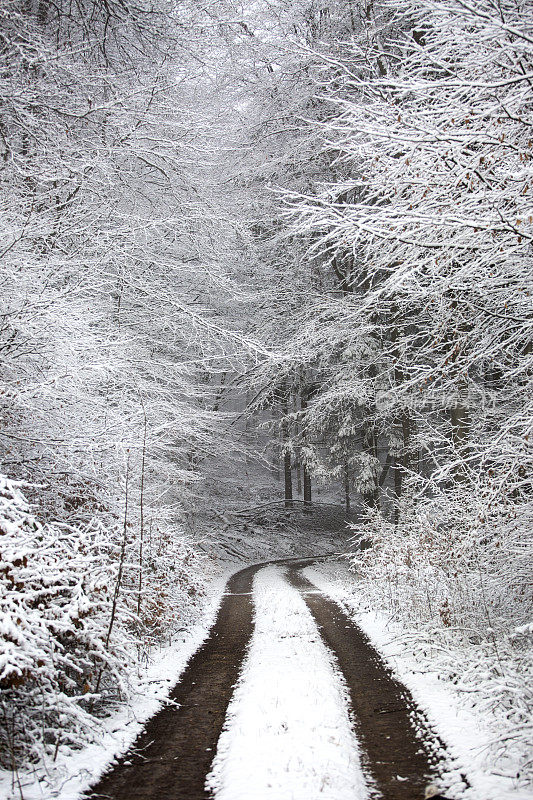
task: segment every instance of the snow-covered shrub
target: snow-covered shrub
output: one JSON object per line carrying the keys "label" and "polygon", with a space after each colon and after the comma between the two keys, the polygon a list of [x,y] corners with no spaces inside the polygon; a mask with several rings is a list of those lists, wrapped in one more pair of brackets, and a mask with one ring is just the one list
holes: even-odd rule
{"label": "snow-covered shrub", "polygon": [[2,749],[9,761],[23,754],[36,757],[42,748],[55,750],[60,741],[76,745],[95,727],[90,710],[98,674],[105,672],[107,684],[122,685],[125,642],[123,610],[117,609],[113,639],[109,637],[111,600],[115,586],[117,569],[109,534],[96,521],[82,529],[62,524],[41,524],[32,513],[19,484],[0,477],[0,684],[3,716],[1,729],[4,740]]}
{"label": "snow-covered shrub", "polygon": [[152,645],[171,640],[174,633],[189,626],[198,615],[206,600],[206,579],[212,571],[212,566],[207,557],[198,550],[186,536],[178,534],[168,526],[160,525],[154,529],[146,546],[142,569],[140,604],[138,588],[139,562],[132,564],[129,570],[129,583],[133,591],[126,602],[132,605],[132,612],[139,615],[132,625],[143,643],[138,645],[148,653]]}
{"label": "snow-covered shrub", "polygon": [[490,509],[480,497],[470,496],[457,488],[415,501],[408,492],[401,500],[399,520],[397,526],[376,510],[372,511],[366,534],[373,546],[356,554],[353,562],[362,576],[379,584],[385,593],[391,612],[403,617],[449,627],[467,629],[478,640],[494,633],[510,632],[514,626],[527,624],[533,611],[533,604],[528,590],[529,576],[529,559],[533,544],[532,521],[533,511],[527,503],[514,504],[503,501]]}
{"label": "snow-covered shrub", "polygon": [[493,755],[505,773],[507,755],[518,752],[522,765],[518,780],[524,782],[533,777],[527,743],[533,731],[531,716],[533,709],[533,605],[530,588],[533,541],[533,509],[527,497],[513,497],[512,493],[497,493],[490,475],[482,474],[476,487],[459,484],[423,497],[413,491],[414,485],[403,496],[397,525],[375,509],[370,512],[365,534],[371,546],[356,553],[351,563],[362,582],[362,594],[369,608],[383,609],[402,625],[407,649],[415,652],[420,663],[465,691],[471,703],[495,716]]}
{"label": "snow-covered shrub", "polygon": [[0,741],[4,767],[27,760],[41,760],[44,753],[53,758],[59,746],[80,747],[98,733],[98,717],[107,711],[110,702],[131,697],[133,675],[150,660],[151,646],[168,641],[176,631],[189,625],[197,617],[205,595],[206,563],[183,535],[177,537],[169,530],[150,529],[140,571],[138,531],[128,525],[104,525],[95,518],[90,524],[77,527],[56,522],[41,523],[32,512],[21,485],[0,475]]}

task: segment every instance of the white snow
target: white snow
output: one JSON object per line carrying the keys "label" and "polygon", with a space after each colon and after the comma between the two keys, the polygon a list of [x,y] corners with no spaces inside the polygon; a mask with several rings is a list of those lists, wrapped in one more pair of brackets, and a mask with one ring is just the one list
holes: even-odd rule
{"label": "white snow", "polygon": [[321,640],[317,627],[300,594],[284,580],[281,567],[268,567],[257,573],[254,584],[256,626],[241,677],[229,707],[225,728],[220,738],[208,784],[215,792],[216,800],[358,800],[369,798],[369,790],[361,767],[358,744],[350,724],[347,691],[333,656]]}
{"label": "white snow", "polygon": [[[507,775],[497,774],[497,768],[486,759],[495,733],[488,718],[468,706],[468,698],[449,682],[440,681],[437,670],[429,671],[407,650],[401,635],[406,633],[399,624],[391,622],[384,613],[354,610],[358,591],[354,576],[346,566],[321,565],[306,568],[303,574],[324,593],[337,602],[365,633],[400,681],[407,686],[415,701],[424,712],[431,725],[445,743],[453,761],[453,767],[449,774],[444,776],[452,787],[454,797],[460,796],[466,800],[531,800],[533,793],[520,786]],[[460,772],[467,775],[471,785],[468,789],[460,789]]]}
{"label": "white snow", "polygon": [[17,775],[5,770],[0,770],[0,800],[20,800],[21,796],[26,800],[77,800],[106,770],[116,757],[126,752],[143,728],[144,723],[160,709],[192,656],[207,637],[215,619],[229,575],[225,574],[214,580],[209,589],[210,598],[200,622],[180,634],[174,643],[153,653],[151,663],[142,670],[132,700],[117,709],[108,719],[101,722],[101,741],[97,744],[91,744],[78,751],[60,747],[55,762],[49,761],[33,772],[27,771],[19,773],[20,789],[17,783]]}

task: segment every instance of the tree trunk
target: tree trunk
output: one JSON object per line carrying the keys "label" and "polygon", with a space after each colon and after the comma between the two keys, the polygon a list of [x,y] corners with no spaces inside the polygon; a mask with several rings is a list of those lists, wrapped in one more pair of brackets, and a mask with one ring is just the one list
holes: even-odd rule
{"label": "tree trunk", "polygon": [[284,491],[285,507],[292,507],[293,503],[292,471],[291,470],[291,457],[290,452],[286,451],[284,453]]}
{"label": "tree trunk", "polygon": [[[374,425],[365,420],[363,424],[363,440],[362,444],[364,452],[377,460],[377,440]],[[362,493],[363,500],[368,506],[375,507],[379,504],[379,489],[378,476],[375,476],[373,486]]]}
{"label": "tree trunk", "polygon": [[284,498],[286,507],[292,507],[293,503],[293,490],[292,481],[291,458],[291,454],[288,448],[289,432],[289,425],[287,417],[288,413],[288,407],[289,393],[288,389],[284,386],[281,391],[281,406],[282,420],[281,424],[282,444],[283,461],[284,483]]}
{"label": "tree trunk", "polygon": [[410,465],[409,451],[411,428],[409,413],[405,408],[400,419],[403,439],[401,458],[396,456],[394,470],[394,492],[395,496],[394,511],[394,524],[397,525],[399,520],[399,502],[402,494],[403,486],[403,479]]}
{"label": "tree trunk", "polygon": [[[460,458],[467,456],[468,446],[467,444],[470,425],[470,416],[468,406],[461,402],[457,402],[450,410],[450,415],[452,434],[452,440],[457,456]],[[454,476],[456,480],[460,481],[465,479],[466,475],[465,465],[459,462],[454,469]]]}
{"label": "tree trunk", "polygon": [[[305,463],[303,466],[303,492],[304,508],[310,506],[312,501],[311,490],[311,479],[309,471]],[[307,407],[307,402],[308,398],[307,393],[307,389],[301,385],[300,392],[300,407],[303,412]]]}
{"label": "tree trunk", "polygon": [[306,466],[304,464],[303,471],[303,492],[304,506],[310,506],[312,502],[311,479],[310,474]]}
{"label": "tree trunk", "polygon": [[349,465],[345,464],[344,469],[344,483],[345,505],[345,509],[346,519],[349,520],[350,518],[350,490],[349,471],[348,466]]}

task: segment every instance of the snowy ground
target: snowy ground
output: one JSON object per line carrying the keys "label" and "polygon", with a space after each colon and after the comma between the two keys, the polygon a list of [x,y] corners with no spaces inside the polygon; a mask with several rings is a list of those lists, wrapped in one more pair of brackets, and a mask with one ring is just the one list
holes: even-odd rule
{"label": "snowy ground", "polygon": [[[419,660],[406,642],[405,631],[388,619],[385,614],[360,610],[365,607],[364,598],[359,596],[353,573],[338,565],[327,564],[306,568],[303,573],[324,593],[340,604],[363,630],[399,679],[405,684],[433,727],[445,743],[452,758],[456,775],[448,776],[452,783],[457,780],[461,772],[467,775],[471,786],[461,793],[466,800],[532,800],[533,792],[519,785],[512,776],[516,753],[509,747],[505,759],[505,775],[500,773],[501,767],[494,763],[492,746],[499,733],[493,716],[474,710],[467,694],[449,682],[440,680],[437,659],[433,670]],[[460,660],[463,656],[459,651],[456,658]]]}
{"label": "snowy ground", "polygon": [[124,753],[134,741],[147,719],[154,715],[164,703],[170,690],[177,681],[192,656],[206,638],[215,619],[229,573],[234,569],[213,581],[208,592],[209,599],[201,619],[195,626],[176,637],[173,644],[153,652],[151,661],[141,672],[131,700],[116,710],[110,717],[100,722],[97,734],[98,744],[92,744],[79,751],[60,747],[55,762],[49,761],[39,769],[13,776],[11,772],[0,770],[0,800],[41,800],[76,800],[105,770],[115,757]]}
{"label": "snowy ground", "polygon": [[221,736],[208,784],[218,800],[338,800],[367,800],[369,793],[360,763],[358,746],[349,719],[347,692],[333,656],[323,643],[316,626],[299,592],[286,583],[282,568],[270,567],[260,571],[255,578],[254,591],[256,626],[241,678],[229,707],[225,729]]}

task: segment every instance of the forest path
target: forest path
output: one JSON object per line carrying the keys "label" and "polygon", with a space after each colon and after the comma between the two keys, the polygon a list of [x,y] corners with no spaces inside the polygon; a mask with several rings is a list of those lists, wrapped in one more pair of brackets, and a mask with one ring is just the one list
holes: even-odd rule
{"label": "forest path", "polygon": [[291,584],[300,591],[317,625],[323,641],[334,654],[349,691],[350,702],[356,735],[362,750],[363,767],[381,796],[387,800],[422,800],[429,784],[439,776],[439,762],[443,755],[442,744],[428,728],[424,718],[406,687],[396,679],[361,629],[348,617],[336,603],[317,590],[316,586],[304,577],[300,570],[306,563],[292,565],[288,577]]}
{"label": "forest path", "polygon": [[[225,721],[227,709],[240,673],[254,629],[252,590],[254,575],[268,564],[251,566],[235,574],[228,583],[217,619],[208,638],[192,658],[170,696],[171,702],[151,719],[132,747],[92,789],[85,797],[97,800],[204,800],[212,795],[204,787]],[[325,643],[333,652],[348,688],[356,734],[362,749],[364,770],[381,796],[389,800],[422,800],[425,788],[438,769],[429,744],[433,737],[421,728],[420,717],[407,690],[395,680],[365,636],[335,603],[322,594],[301,575],[301,569],[324,557],[302,559],[286,559],[267,563],[287,567],[287,580],[301,593]]]}

